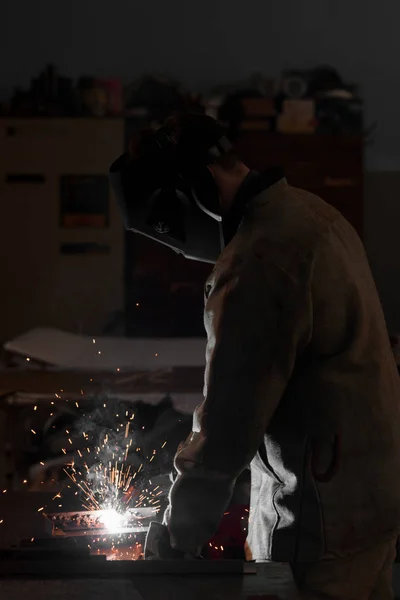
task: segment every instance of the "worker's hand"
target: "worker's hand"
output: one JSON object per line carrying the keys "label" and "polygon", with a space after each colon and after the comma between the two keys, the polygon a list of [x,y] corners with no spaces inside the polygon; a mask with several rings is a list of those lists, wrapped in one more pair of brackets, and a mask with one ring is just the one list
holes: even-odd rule
{"label": "worker's hand", "polygon": [[145,544],[144,556],[146,560],[154,560],[193,559],[197,558],[196,556],[187,554],[178,550],[172,548],[170,541],[170,536],[166,526],[157,522],[152,522],[148,531]]}

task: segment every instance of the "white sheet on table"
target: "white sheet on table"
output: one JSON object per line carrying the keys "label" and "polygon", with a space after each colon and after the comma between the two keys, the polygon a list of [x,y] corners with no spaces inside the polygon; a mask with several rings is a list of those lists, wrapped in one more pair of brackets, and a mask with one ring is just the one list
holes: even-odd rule
{"label": "white sheet on table", "polygon": [[176,367],[193,367],[204,366],[206,340],[202,338],[167,338],[169,339],[94,337],[79,335],[50,328],[38,328],[29,331],[6,343],[4,347],[6,351],[54,366],[72,370],[114,370],[118,368],[122,371],[133,370],[155,370]]}

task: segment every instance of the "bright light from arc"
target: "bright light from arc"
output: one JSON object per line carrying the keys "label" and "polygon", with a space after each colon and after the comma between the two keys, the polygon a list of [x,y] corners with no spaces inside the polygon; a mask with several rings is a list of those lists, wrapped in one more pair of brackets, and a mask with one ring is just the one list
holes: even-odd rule
{"label": "bright light from arc", "polygon": [[116,510],[111,509],[109,510],[104,510],[100,518],[106,529],[111,533],[116,532],[123,527],[124,515],[119,514]]}

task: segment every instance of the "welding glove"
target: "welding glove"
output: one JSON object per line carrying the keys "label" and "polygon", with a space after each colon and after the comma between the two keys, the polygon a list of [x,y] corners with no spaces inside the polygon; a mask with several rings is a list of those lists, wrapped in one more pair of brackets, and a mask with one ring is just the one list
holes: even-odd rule
{"label": "welding glove", "polygon": [[154,560],[193,559],[198,558],[192,554],[188,554],[172,548],[170,541],[170,537],[168,529],[166,526],[158,522],[151,522],[146,538],[145,544],[144,557],[147,560]]}

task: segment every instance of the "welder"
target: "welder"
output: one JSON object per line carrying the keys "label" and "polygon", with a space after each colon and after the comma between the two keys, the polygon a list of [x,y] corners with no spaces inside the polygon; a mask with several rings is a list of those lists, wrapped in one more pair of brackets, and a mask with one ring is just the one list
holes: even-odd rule
{"label": "welder", "polygon": [[222,126],[207,115],[188,115],[172,120],[156,132],[137,139],[131,152],[119,158],[111,167],[111,179],[127,228],[167,245],[187,257],[216,264],[205,286],[205,324],[208,338],[204,401],[194,413],[193,432],[178,450],[174,463],[178,473],[170,493],[170,505],[166,512],[161,544],[149,539],[149,553],[162,557],[198,556],[208,539],[213,535],[229,502],[238,476],[251,465],[251,501],[248,543],[252,560],[289,562],[304,598],[360,600],[392,598],[391,571],[400,524],[400,394],[399,381],[378,296],[361,240],[349,223],[335,209],[313,194],[290,186],[280,169],[259,173],[251,170],[239,159]]}

